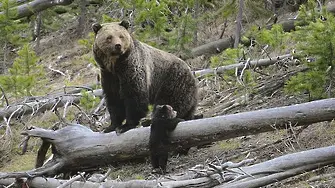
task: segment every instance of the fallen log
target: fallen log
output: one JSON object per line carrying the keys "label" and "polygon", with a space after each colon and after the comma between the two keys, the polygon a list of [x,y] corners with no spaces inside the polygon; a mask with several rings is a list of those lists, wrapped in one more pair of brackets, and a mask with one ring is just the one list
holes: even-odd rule
{"label": "fallen log", "polygon": [[276,63],[279,61],[281,61],[287,59],[294,59],[293,55],[289,54],[285,54],[285,55],[278,56],[270,58],[255,60],[254,60],[247,62],[243,61],[236,64],[234,64],[212,68],[195,71],[194,72],[195,75],[200,77],[208,74],[221,73],[228,70],[232,70],[238,68],[236,69],[241,69],[245,67],[247,69],[264,66],[268,66]]}
{"label": "fallen log", "polygon": [[327,147],[319,148],[286,155],[267,161],[257,164],[237,169],[235,169],[237,173],[247,174],[251,175],[241,181],[233,182],[235,183],[223,184],[216,187],[221,188],[238,188],[242,187],[255,188],[263,186],[280,181],[289,177],[303,173],[326,165],[335,163],[335,146],[329,146]]}
{"label": "fallen log", "polygon": [[[74,0],[35,0],[18,6],[16,7],[11,8],[10,12],[11,11],[16,14],[11,14],[11,19],[18,19],[29,16],[33,15],[36,13],[52,7],[54,6],[61,5],[65,6],[68,5],[72,4]],[[4,14],[4,12],[0,12],[0,15]]]}
{"label": "fallen log", "polygon": [[[230,162],[219,165],[214,164],[200,168],[194,168],[180,176],[173,175],[167,178],[161,178],[157,180],[132,180],[124,182],[109,180],[105,182],[75,181],[71,183],[71,188],[94,188],[103,187],[134,188],[140,188],[144,187],[151,188],[159,186],[160,187],[203,187],[203,188],[216,186],[224,188],[225,187],[248,187],[248,188],[264,186],[304,172],[312,170],[330,164],[335,163],[335,146],[330,146],[326,147],[320,148],[284,155],[271,160],[249,166],[243,167]],[[22,180],[31,188],[37,187],[54,188],[64,184],[69,181],[59,179],[39,177],[36,177],[30,180],[24,179]],[[0,185],[7,186],[11,185],[16,180],[13,178],[8,178],[6,179],[0,179]],[[201,178],[197,172],[197,171],[201,171]],[[222,176],[217,173],[221,172]]]}
{"label": "fallen log", "polygon": [[182,56],[182,59],[188,59],[203,55],[209,55],[219,53],[228,48],[232,48],[233,47],[234,39],[235,41],[234,37],[232,37],[230,38],[220,39],[194,48],[192,49],[191,50],[190,54],[186,54]]}
{"label": "fallen log", "polygon": [[[148,127],[136,128],[117,136],[115,132],[107,133],[92,132],[89,128],[75,124],[56,131],[34,128],[23,133],[25,135],[42,138],[44,142],[50,143],[53,147],[53,158],[42,167],[26,172],[21,172],[9,173],[0,175],[0,179],[14,177],[16,178],[21,177],[45,175],[53,175],[65,172],[69,172],[84,171],[94,169],[121,161],[127,161],[145,157],[149,155],[148,144],[150,131]],[[173,150],[207,144],[217,141],[236,137],[260,133],[274,130],[326,121],[332,121],[335,117],[335,98],[316,101],[289,106],[253,111],[209,118],[187,121],[179,123],[176,129],[171,133],[171,143],[167,149]]]}

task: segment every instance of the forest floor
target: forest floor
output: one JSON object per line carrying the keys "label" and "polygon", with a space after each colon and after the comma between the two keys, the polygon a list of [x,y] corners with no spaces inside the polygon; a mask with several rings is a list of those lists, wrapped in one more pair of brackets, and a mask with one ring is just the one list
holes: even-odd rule
{"label": "forest floor", "polygon": [[[168,169],[169,174],[181,173],[198,164],[206,164],[218,160],[225,161],[228,159],[235,162],[241,161],[245,158],[256,158],[256,163],[268,160],[290,153],[326,146],[330,146],[335,144],[335,122],[322,122],[307,127],[303,129],[298,127],[292,129],[289,127],[285,130],[274,130],[270,132],[236,138],[217,142],[202,148],[191,148],[188,155],[173,155],[169,158]],[[61,90],[64,85],[89,85],[96,84],[96,78],[98,70],[88,62],[85,58],[90,53],[88,49],[79,45],[76,41],[71,40],[71,35],[66,34],[62,31],[42,40],[41,49],[41,62],[44,66],[59,70],[63,72],[65,76],[46,68],[48,81],[49,91]],[[307,95],[294,96],[288,95],[280,88],[268,94],[257,94],[252,97],[245,103],[229,110],[223,110],[221,98],[229,93],[235,93],[231,91],[222,89],[223,92],[214,92],[209,88],[205,88],[206,95],[202,95],[198,111],[206,117],[229,114],[296,104],[309,101]],[[18,152],[19,149],[15,149],[11,154],[0,151],[0,172],[9,171],[18,171],[30,169],[34,168],[34,161],[36,154],[36,148],[40,145],[39,141],[33,141],[28,148],[28,153],[24,155],[13,154]],[[335,177],[331,178],[325,178],[318,181],[308,182],[307,180],[312,177],[321,174],[335,173],[335,166],[328,166],[267,186],[265,187],[313,187],[326,188],[335,187]],[[135,179],[149,179],[156,178],[151,173],[151,167],[149,159],[141,161],[123,163],[113,167],[113,172],[110,176],[111,179],[118,179],[123,181]],[[278,75],[285,75],[289,70],[279,70],[275,65],[261,70],[270,73],[269,76],[261,76],[256,82],[260,84],[269,80]],[[58,119],[48,113],[45,113],[28,122],[29,125],[39,126],[38,122],[52,121],[44,127],[50,127]],[[23,127],[17,128],[13,127],[13,131],[22,131]],[[220,29],[218,28],[216,33],[212,33],[211,36],[218,36]],[[261,149],[243,154],[242,153],[257,148]],[[17,145],[11,143],[11,147],[17,148]],[[290,67],[291,71],[297,67]],[[268,145],[264,148],[260,146]]]}

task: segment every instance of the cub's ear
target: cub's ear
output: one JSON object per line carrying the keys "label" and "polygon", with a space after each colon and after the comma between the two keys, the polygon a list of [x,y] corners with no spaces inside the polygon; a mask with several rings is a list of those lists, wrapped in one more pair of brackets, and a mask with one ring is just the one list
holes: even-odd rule
{"label": "cub's ear", "polygon": [[163,107],[165,105],[156,105],[155,109],[159,109]]}
{"label": "cub's ear", "polygon": [[92,29],[96,35],[98,32],[102,27],[99,23],[95,23],[93,24],[92,25]]}
{"label": "cub's ear", "polygon": [[129,21],[123,20],[119,25],[124,27],[124,28],[128,29],[130,25]]}

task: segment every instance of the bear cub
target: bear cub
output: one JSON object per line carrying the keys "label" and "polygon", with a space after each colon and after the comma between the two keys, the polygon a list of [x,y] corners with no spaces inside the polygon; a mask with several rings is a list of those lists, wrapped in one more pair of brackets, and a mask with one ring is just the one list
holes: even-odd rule
{"label": "bear cub", "polygon": [[197,104],[197,81],[188,65],[182,60],[174,55],[150,46],[135,39],[128,31],[129,23],[128,21],[101,24],[97,23],[92,25],[95,36],[93,50],[93,54],[96,61],[100,68],[102,88],[106,98],[107,106],[111,119],[111,125],[104,132],[110,132],[116,130],[121,133],[136,127],[139,123],[140,119],[148,115],[148,104],[158,105],[169,104],[172,108],[178,112],[177,117],[187,120],[193,119]]}
{"label": "bear cub", "polygon": [[177,118],[177,112],[173,110],[173,108],[169,105],[157,105],[154,110],[152,114],[152,121],[150,135],[149,145],[151,162],[153,169],[153,173],[157,173],[164,174],[166,173],[166,168],[168,157],[168,150],[163,148],[170,143],[169,136],[170,132],[174,130],[179,122],[183,121],[183,119]]}

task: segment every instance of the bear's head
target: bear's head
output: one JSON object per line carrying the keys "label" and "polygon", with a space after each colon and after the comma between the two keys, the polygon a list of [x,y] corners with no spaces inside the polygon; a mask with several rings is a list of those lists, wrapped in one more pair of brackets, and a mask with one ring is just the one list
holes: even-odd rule
{"label": "bear's head", "polygon": [[117,58],[121,55],[125,54],[131,47],[133,41],[131,36],[127,29],[128,29],[129,25],[129,21],[123,21],[121,22],[115,22],[102,24],[96,23],[92,25],[92,28],[95,34],[95,38],[94,47],[95,49],[100,51],[104,55],[111,58]]}
{"label": "bear's head", "polygon": [[157,105],[154,110],[152,114],[152,118],[167,119],[172,119],[176,118],[177,114],[176,110],[175,112],[174,109],[169,105]]}

